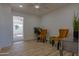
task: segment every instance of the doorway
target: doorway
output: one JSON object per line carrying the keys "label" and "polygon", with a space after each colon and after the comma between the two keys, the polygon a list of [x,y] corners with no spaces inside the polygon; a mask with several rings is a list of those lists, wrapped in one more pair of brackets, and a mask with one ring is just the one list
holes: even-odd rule
{"label": "doorway", "polygon": [[24,18],[19,16],[13,16],[13,41],[17,41],[25,39],[22,37],[24,37],[23,34],[23,22]]}

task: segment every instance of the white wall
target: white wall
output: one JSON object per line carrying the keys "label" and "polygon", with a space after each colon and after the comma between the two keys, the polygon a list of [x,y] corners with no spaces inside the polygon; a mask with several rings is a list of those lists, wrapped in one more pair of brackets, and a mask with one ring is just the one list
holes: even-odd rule
{"label": "white wall", "polygon": [[10,6],[2,5],[0,3],[0,48],[8,47],[12,45],[13,37],[13,20],[12,16],[19,16],[24,17],[24,40],[34,39],[35,38],[34,35],[33,31],[34,33],[34,29],[33,28],[37,26],[38,27],[40,23],[40,18],[36,16],[32,15],[29,15],[17,12],[11,11],[11,10]]}
{"label": "white wall", "polygon": [[7,47],[11,45],[12,43],[12,41],[13,37],[12,39],[13,33],[13,21],[12,16],[20,16],[24,17],[24,40],[33,39],[34,37],[33,30],[34,32],[33,28],[37,26],[41,26],[40,25],[44,28],[44,27],[48,29],[49,36],[52,36],[58,34],[58,29],[63,26],[63,25],[68,27],[70,30],[70,40],[72,37],[72,21],[74,13],[74,11],[77,12],[79,12],[79,4],[72,4],[70,5],[65,7],[54,11],[53,12],[48,14],[48,15],[43,16],[43,18],[39,18],[39,17],[33,15],[29,15],[17,12],[11,12],[11,8],[8,6],[1,6],[0,4],[0,48],[5,47]]}
{"label": "white wall", "polygon": [[4,5],[0,5],[0,48],[11,46],[12,42],[12,34],[13,36],[12,27],[12,20],[11,11],[10,7]]}
{"label": "white wall", "polygon": [[43,28],[44,28],[44,27],[48,29],[49,36],[52,36],[58,34],[58,29],[64,26],[67,26],[69,28],[70,32],[69,40],[70,39],[72,39],[73,27],[73,23],[72,25],[73,19],[74,11],[77,12],[79,12],[79,4],[70,4],[70,5],[59,9],[52,12],[47,15],[43,16],[41,23]]}
{"label": "white wall", "polygon": [[13,16],[19,16],[24,17],[24,40],[34,39],[35,38],[34,35],[34,29],[33,28],[37,26],[38,27],[40,23],[40,18],[36,16],[27,14],[25,14],[18,12],[13,11],[13,13],[12,11]]}

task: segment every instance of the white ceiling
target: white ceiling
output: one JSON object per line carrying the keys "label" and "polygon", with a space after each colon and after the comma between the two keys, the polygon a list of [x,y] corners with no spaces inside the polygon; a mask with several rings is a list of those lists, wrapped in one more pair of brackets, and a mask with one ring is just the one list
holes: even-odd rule
{"label": "white ceiling", "polygon": [[[41,16],[47,14],[52,11],[56,10],[57,9],[65,6],[69,4],[63,3],[39,3],[40,8],[38,9],[37,10],[34,6],[38,3],[26,3],[22,4],[18,3],[13,3],[9,5],[12,7],[12,10],[24,13],[36,15]],[[19,5],[23,5],[22,9],[21,7],[20,9]]]}

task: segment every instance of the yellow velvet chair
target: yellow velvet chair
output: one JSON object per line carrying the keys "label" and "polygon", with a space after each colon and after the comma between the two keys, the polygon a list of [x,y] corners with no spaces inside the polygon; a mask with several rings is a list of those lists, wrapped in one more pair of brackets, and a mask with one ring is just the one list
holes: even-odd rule
{"label": "yellow velvet chair", "polygon": [[63,29],[59,29],[59,35],[55,36],[52,36],[50,37],[51,41],[53,40],[55,44],[59,44],[57,43],[60,42],[60,41],[65,39],[68,35],[69,31],[69,29],[65,29],[61,28]]}
{"label": "yellow velvet chair", "polygon": [[46,40],[47,29],[43,29],[40,34],[39,37],[41,42],[45,42]]}

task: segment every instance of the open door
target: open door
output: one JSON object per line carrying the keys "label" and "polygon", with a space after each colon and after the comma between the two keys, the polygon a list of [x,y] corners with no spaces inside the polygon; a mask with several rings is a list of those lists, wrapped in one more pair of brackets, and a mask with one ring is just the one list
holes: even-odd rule
{"label": "open door", "polygon": [[23,40],[23,22],[24,18],[19,16],[13,16],[13,41]]}

